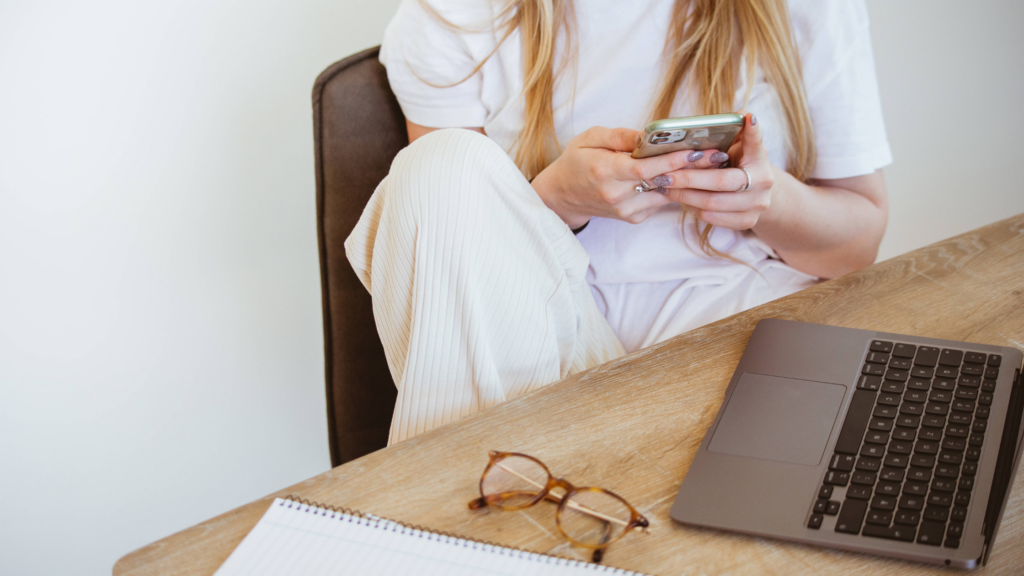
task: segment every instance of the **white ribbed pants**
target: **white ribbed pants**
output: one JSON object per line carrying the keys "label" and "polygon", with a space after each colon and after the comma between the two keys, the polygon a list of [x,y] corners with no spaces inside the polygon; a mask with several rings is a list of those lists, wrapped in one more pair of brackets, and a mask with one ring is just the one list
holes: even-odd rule
{"label": "white ribbed pants", "polygon": [[486,136],[468,130],[446,129],[419,138],[397,156],[387,177],[379,184],[345,246],[348,259],[372,297],[375,321],[398,392],[389,445],[623,355],[624,349],[597,307],[585,277],[590,258],[566,224],[545,206],[505,151]]}

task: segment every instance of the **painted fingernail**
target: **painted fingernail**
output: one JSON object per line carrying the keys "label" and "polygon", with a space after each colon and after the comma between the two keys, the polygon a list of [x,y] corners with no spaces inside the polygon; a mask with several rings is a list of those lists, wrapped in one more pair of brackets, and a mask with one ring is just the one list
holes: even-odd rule
{"label": "painted fingernail", "polygon": [[662,187],[669,186],[673,183],[673,178],[668,175],[660,175],[652,178],[652,183],[657,187]]}
{"label": "painted fingernail", "polygon": [[687,156],[687,162],[694,162],[698,161],[704,157],[704,151],[694,151]]}
{"label": "painted fingernail", "polygon": [[757,120],[756,115],[752,114],[751,113],[751,118],[750,120],[751,126],[756,126],[757,124]]}
{"label": "painted fingernail", "polygon": [[716,152],[710,157],[709,162],[712,164],[719,164],[728,160],[729,158],[728,154],[723,152]]}

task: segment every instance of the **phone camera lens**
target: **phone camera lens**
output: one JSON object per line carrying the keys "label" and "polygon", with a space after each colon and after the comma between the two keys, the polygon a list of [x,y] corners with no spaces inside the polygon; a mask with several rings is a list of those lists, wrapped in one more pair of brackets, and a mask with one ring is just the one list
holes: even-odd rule
{"label": "phone camera lens", "polygon": [[671,136],[671,133],[667,132],[658,132],[653,135],[657,138],[667,138]]}
{"label": "phone camera lens", "polygon": [[669,139],[666,137],[656,137],[650,141],[654,144],[662,144],[666,143]]}

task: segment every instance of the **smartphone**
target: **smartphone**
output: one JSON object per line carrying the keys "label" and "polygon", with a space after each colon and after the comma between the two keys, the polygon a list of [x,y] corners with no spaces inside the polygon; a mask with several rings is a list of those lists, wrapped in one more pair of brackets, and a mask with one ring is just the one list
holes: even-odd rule
{"label": "smartphone", "polygon": [[663,119],[650,122],[638,136],[636,145],[632,154],[633,158],[646,158],[680,150],[697,150],[716,149],[724,152],[733,144],[744,124],[744,117],[740,114],[731,113],[713,115]]}

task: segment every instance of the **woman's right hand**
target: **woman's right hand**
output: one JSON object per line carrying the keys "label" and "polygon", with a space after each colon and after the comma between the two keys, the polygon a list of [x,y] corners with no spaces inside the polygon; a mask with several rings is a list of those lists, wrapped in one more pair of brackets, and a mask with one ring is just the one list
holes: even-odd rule
{"label": "woman's right hand", "polygon": [[629,154],[634,148],[639,132],[624,128],[613,129],[594,127],[573,138],[559,157],[533,179],[532,185],[546,205],[551,209],[572,229],[577,229],[585,224],[594,216],[617,219],[633,223],[640,223],[672,200],[658,191],[636,193],[636,188],[642,178],[654,188],[663,185],[657,177],[680,169],[713,167],[707,161],[716,151],[697,152],[685,150],[644,159],[633,159]]}

